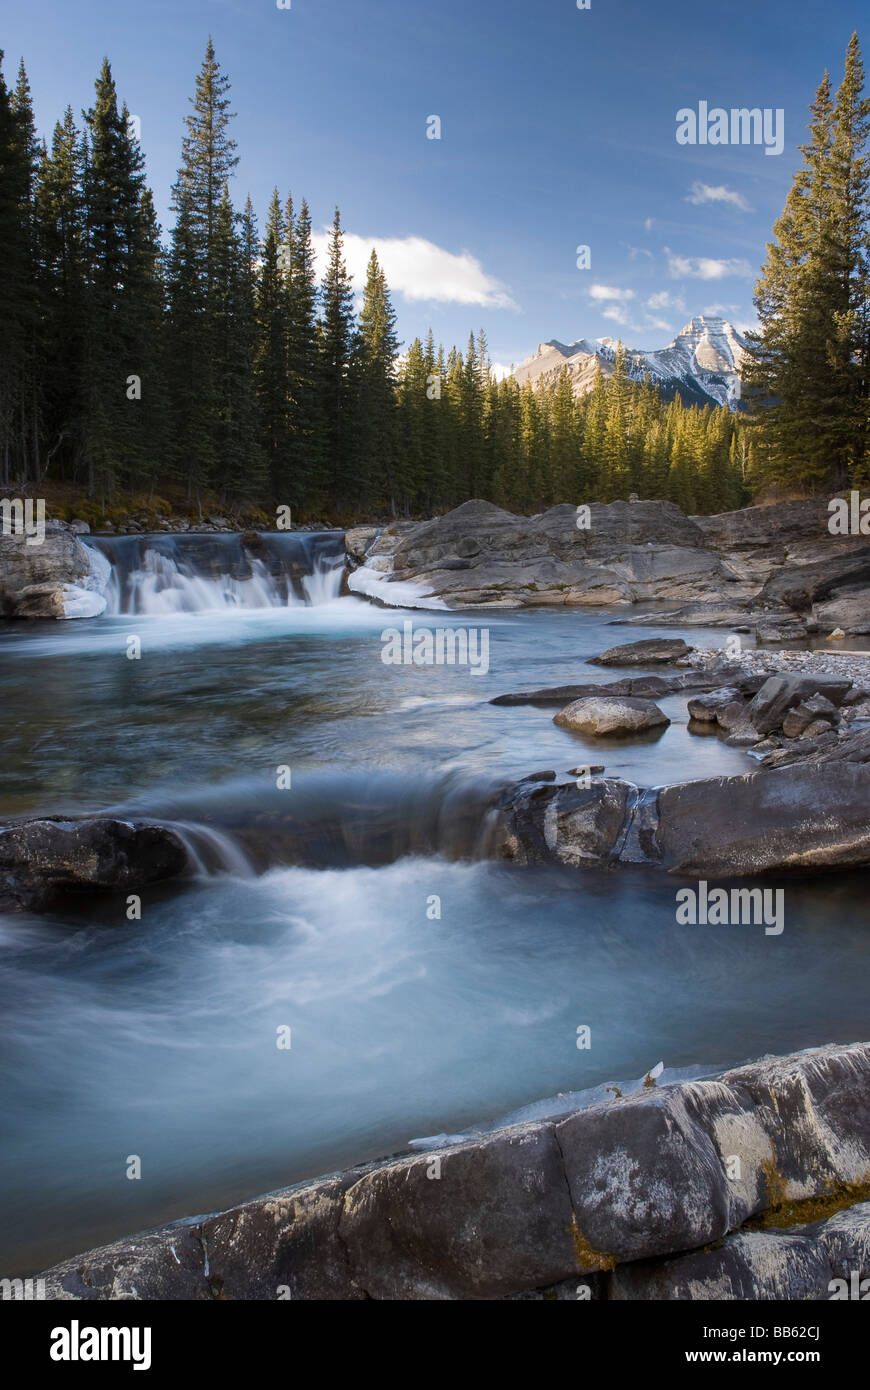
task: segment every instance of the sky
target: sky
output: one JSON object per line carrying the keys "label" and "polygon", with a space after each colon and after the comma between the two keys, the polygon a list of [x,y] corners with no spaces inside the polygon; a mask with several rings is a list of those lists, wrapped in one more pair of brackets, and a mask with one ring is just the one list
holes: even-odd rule
{"label": "sky", "polygon": [[[592,0],[581,10],[576,0],[289,0],[143,0],[0,0],[0,41],[9,82],[23,56],[32,87],[39,131],[47,137],[68,103],[77,115],[90,104],[102,57],[109,56],[121,99],[139,120],[148,178],[164,230],[171,225],[170,201],[186,114],[209,34],[230,82],[240,162],[230,189],[238,207],[250,192],[262,227],[272,189],[307,200],[319,235],[340,206],[349,266],[359,283],[373,245],[384,263],[405,345],[432,327],[438,341],[463,347],[471,330],[485,329],[493,362],[504,369],[532,354],[540,342],[609,336],[644,350],[664,346],[694,314],[720,314],[741,329],[754,324],[752,288],[799,159],[810,103],[825,68],[840,82],[845,47],[856,24],[866,52],[870,27],[854,0],[716,0]],[[776,112],[782,110],[783,152],[768,154],[764,143],[678,143],[677,133],[703,101],[709,111],[756,108],[772,113],[769,144],[775,150]]]}

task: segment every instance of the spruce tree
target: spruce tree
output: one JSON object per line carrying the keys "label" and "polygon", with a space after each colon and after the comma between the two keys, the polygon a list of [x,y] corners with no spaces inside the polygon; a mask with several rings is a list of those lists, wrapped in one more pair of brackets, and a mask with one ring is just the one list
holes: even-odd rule
{"label": "spruce tree", "polygon": [[310,214],[307,203],[304,199],[292,228],[287,291],[288,398],[288,471],[294,498],[307,507],[321,501],[323,490],[321,434],[319,408],[319,358],[317,316],[318,291]]}
{"label": "spruce tree", "polygon": [[863,474],[867,457],[868,294],[870,290],[868,227],[870,170],[866,152],[870,119],[870,104],[863,96],[863,70],[857,36],[853,35],[847,51],[844,80],[834,100],[827,73],[823,78],[811,108],[810,141],[801,147],[804,162],[794,179],[754,295],[761,329],[750,336],[751,356],[746,372],[746,396],[753,409],[762,467],[768,481],[801,488],[825,485],[838,489]]}
{"label": "spruce tree", "polygon": [[396,444],[396,359],[399,346],[395,330],[396,320],[385,278],[374,248],[370,257],[359,322],[358,466],[360,484],[370,496],[387,501],[394,516],[399,507],[406,511],[413,489],[412,482],[405,471],[405,461],[399,462]]}
{"label": "spruce tree", "polygon": [[218,465],[219,389],[214,370],[216,339],[223,330],[215,299],[215,239],[225,188],[237,164],[236,145],[229,133],[231,118],[228,77],[221,71],[210,38],[191,102],[193,112],[186,117],[181,163],[173,190],[173,210],[176,215],[168,264],[169,317],[171,328],[171,372],[176,471],[186,482],[189,495],[198,495],[216,477]]}
{"label": "spruce tree", "polygon": [[343,510],[358,500],[359,492],[356,470],[354,381],[351,372],[358,346],[353,306],[353,288],[344,257],[340,213],[336,207],[329,246],[327,265],[321,292],[321,315],[319,325],[319,414],[322,422],[325,486],[334,508]]}

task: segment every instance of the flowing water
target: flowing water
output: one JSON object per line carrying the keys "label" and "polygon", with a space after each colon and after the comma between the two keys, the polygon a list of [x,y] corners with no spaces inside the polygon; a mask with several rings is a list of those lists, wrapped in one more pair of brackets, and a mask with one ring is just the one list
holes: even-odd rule
{"label": "flowing water", "polygon": [[[748,770],[748,755],[686,731],[686,696],[659,701],[673,724],[640,741],[589,740],[553,725],[553,709],[490,705],[503,692],[609,677],[587,659],[621,638],[608,622],[624,610],[451,613],[446,623],[489,631],[489,667],[384,665],[382,633],[388,627],[437,627],[445,614],[389,612],[341,593],[340,536],[262,536],[131,537],[93,540],[106,561],[107,614],[94,620],[0,625],[0,705],[3,711],[0,817],[111,811],[175,824],[192,852],[189,879],[144,893],[142,921],[127,921],[124,898],[81,899],[51,915],[0,915],[2,1273],[22,1275],[95,1244],[402,1148],[412,1139],[492,1121],[541,1097],[637,1078],[661,1058],[667,1077],[736,1063],[759,1054],[868,1036],[865,978],[870,949],[858,881],[842,876],[786,884],[786,931],[775,938],[759,927],[678,927],[673,883],[640,868],[586,874],[509,866],[486,860],[489,797],[505,780],[596,763],[641,787]],[[723,635],[701,629],[685,639],[718,646]],[[141,1157],[141,1179],[126,1178],[128,1156]],[[580,1026],[592,1028],[592,1048],[577,1049]]]}

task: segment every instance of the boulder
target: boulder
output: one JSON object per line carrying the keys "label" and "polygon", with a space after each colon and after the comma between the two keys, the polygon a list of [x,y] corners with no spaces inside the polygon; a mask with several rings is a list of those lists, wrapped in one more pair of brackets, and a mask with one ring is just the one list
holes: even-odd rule
{"label": "boulder", "polygon": [[590,697],[574,701],[556,715],[553,721],[556,725],[584,733],[598,735],[627,735],[653,728],[667,726],[671,721],[653,701],[626,697]]}
{"label": "boulder", "polygon": [[788,711],[782,723],[782,731],[786,738],[796,738],[802,736],[814,723],[820,726],[816,732],[823,732],[838,719],[836,706],[822,694],[816,694]]}
{"label": "boulder", "polygon": [[627,666],[671,663],[690,654],[695,649],[682,639],[657,638],[639,641],[609,649],[598,656],[589,659],[589,664],[607,666]]}
{"label": "boulder", "polygon": [[870,587],[857,589],[845,588],[837,590],[829,600],[813,605],[813,617],[825,631],[836,630],[854,635],[870,635]]}
{"label": "boulder", "polygon": [[787,565],[782,569],[771,574],[758,596],[762,604],[769,602],[782,604],[799,613],[813,612],[813,617],[818,618],[818,606],[835,592],[845,587],[865,586],[870,584],[870,546],[866,542],[845,551],[834,549],[823,558],[811,563],[800,565]]}
{"label": "boulder", "polygon": [[666,786],[658,794],[658,818],[654,840],[661,864],[671,873],[692,877],[725,878],[798,870],[860,867],[870,863],[870,828],[865,811],[870,788],[870,770],[865,765],[829,767],[798,765],[731,777]]}
{"label": "boulder", "polygon": [[688,702],[688,713],[691,719],[701,722],[717,722],[719,712],[731,706],[737,704],[742,706],[743,702],[739,690],[734,687],[721,687],[711,692],[693,697]]}
{"label": "boulder", "polygon": [[72,527],[63,522],[46,521],[44,540],[37,544],[30,544],[24,535],[11,535],[0,529],[0,617],[41,618],[59,618],[79,616],[95,616],[106,607],[96,603],[96,594],[89,601],[85,596],[91,567],[90,554]]}
{"label": "boulder", "polygon": [[851,679],[822,675],[782,675],[769,677],[750,703],[747,710],[747,717],[760,734],[766,734],[780,727],[787,712],[806,698],[822,693],[836,708],[841,705],[852,684]]}
{"label": "boulder", "polygon": [[850,758],[833,732],[828,730],[829,745],[799,760],[793,754],[787,767],[772,764],[790,756],[784,751],[767,755],[768,769],[728,778],[705,779],[641,792],[616,779],[601,779],[582,789],[571,783],[512,787],[497,802],[491,854],[525,864],[550,863],[576,867],[642,863],[688,878],[723,879],[808,870],[849,869],[870,865],[870,831],[865,810],[870,787],[870,729],[853,736]]}
{"label": "boulder", "polygon": [[609,863],[625,826],[634,791],[630,785],[617,779],[602,779],[585,788],[575,784],[536,786],[520,783],[506,792],[499,805],[492,838],[492,855],[520,864],[561,863],[576,867],[601,866]]}
{"label": "boulder", "polygon": [[181,874],[188,866],[188,853],[178,836],[168,828],[105,818],[74,821],[50,819],[28,821],[0,830],[0,904],[30,910],[41,910],[71,892],[129,892]]}
{"label": "boulder", "polygon": [[345,535],[345,546],[346,552],[351,561],[357,564],[361,564],[365,561],[367,552],[379,534],[377,526],[362,526],[349,529]]}

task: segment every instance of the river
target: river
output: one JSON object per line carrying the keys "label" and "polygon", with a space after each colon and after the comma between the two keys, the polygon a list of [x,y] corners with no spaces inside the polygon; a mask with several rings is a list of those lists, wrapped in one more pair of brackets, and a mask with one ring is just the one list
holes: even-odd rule
{"label": "river", "polygon": [[[84,899],[50,915],[0,915],[2,1273],[22,1276],[78,1251],[173,1219],[216,1209],[302,1179],[405,1148],[410,1140],[494,1120],[539,1098],[637,1078],[662,1059],[669,1075],[696,1074],[772,1052],[867,1037],[868,940],[857,877],[818,878],[787,885],[786,929],[778,938],[755,926],[677,926],[674,883],[642,868],[593,873],[518,868],[486,859],[486,802],[494,786],[532,772],[594,764],[643,787],[752,769],[749,755],[688,731],[685,695],[659,701],[673,722],[663,733],[634,742],[587,739],[553,725],[554,709],[490,705],[505,691],[612,678],[587,659],[620,640],[619,609],[452,613],[386,611],[341,592],[338,537],[266,537],[255,565],[244,561],[238,537],[141,538],[95,541],[110,568],[105,616],[62,623],[0,623],[0,699],[3,711],[0,818],[110,811],[179,825],[200,867],[186,882],[142,893],[142,920],[127,921],[124,898]],[[486,628],[490,668],[384,665],[382,632],[403,622]],[[682,632],[701,646],[721,645],[721,632]],[[577,1048],[580,1027],[591,1028],[591,1048]],[[126,1177],[131,1156],[141,1159],[141,1178]]]}

